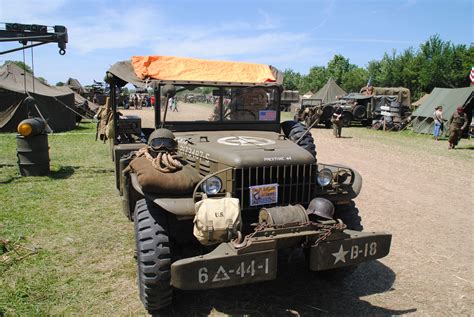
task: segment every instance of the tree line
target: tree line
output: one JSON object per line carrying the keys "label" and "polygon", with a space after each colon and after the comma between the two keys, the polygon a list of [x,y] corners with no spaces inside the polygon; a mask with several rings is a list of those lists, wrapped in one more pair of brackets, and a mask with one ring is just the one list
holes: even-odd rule
{"label": "tree line", "polygon": [[346,92],[359,92],[360,88],[364,87],[370,78],[372,86],[389,87],[395,87],[402,86],[410,89],[413,100],[417,99],[425,93],[430,93],[434,87],[453,88],[466,87],[470,85],[469,73],[474,64],[474,47],[472,43],[468,46],[463,44],[459,45],[454,44],[449,41],[444,41],[437,35],[433,35],[417,49],[411,47],[399,53],[395,49],[390,53],[385,53],[381,60],[370,60],[365,68],[350,63],[349,59],[341,55],[336,55],[328,62],[327,66],[312,66],[306,76],[289,69],[284,70],[284,88],[290,90],[299,90],[301,94],[309,91],[316,92],[332,77]]}

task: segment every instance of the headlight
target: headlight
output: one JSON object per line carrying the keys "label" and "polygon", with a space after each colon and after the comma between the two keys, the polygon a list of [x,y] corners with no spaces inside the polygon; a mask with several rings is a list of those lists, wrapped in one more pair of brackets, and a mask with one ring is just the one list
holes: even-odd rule
{"label": "headlight", "polygon": [[332,181],[332,174],[331,170],[325,168],[325,169],[320,170],[317,175],[317,180],[318,184],[324,187],[325,186],[329,185]]}
{"label": "headlight", "polygon": [[202,188],[202,189],[206,194],[211,195],[217,194],[221,189],[222,187],[222,182],[218,177],[214,176],[209,178],[201,184]]}

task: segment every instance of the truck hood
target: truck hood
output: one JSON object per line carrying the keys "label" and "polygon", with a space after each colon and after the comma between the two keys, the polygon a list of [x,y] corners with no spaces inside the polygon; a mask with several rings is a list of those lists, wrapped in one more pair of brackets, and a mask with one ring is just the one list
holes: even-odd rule
{"label": "truck hood", "polygon": [[248,167],[285,165],[308,164],[316,163],[316,159],[309,152],[277,133],[265,131],[242,131],[223,131],[181,132],[175,133],[179,146],[179,153],[190,156],[198,160],[210,161],[224,164],[233,167]]}

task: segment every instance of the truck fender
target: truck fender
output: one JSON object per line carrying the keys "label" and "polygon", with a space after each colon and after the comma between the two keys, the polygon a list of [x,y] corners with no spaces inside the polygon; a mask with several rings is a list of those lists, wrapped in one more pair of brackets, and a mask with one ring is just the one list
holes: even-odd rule
{"label": "truck fender", "polygon": [[332,166],[326,166],[330,169],[334,171],[339,167],[346,168],[350,169],[354,174],[354,180],[352,186],[349,191],[349,196],[346,198],[351,199],[353,199],[357,197],[361,191],[363,181],[361,176],[360,173],[353,169],[345,165],[337,163],[333,164],[330,165]]}
{"label": "truck fender", "polygon": [[159,197],[159,194],[144,192],[139,184],[137,176],[135,173],[130,173],[131,184],[136,191],[159,206],[165,210],[178,216],[184,217],[195,216],[195,206],[194,202],[192,198],[169,198]]}

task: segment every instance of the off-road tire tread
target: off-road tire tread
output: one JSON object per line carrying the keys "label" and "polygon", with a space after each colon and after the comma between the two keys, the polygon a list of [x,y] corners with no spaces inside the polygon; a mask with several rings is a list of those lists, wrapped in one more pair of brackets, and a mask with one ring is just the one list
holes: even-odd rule
{"label": "off-road tire tread", "polygon": [[145,199],[142,199],[136,202],[135,213],[135,234],[137,251],[138,285],[140,297],[146,309],[150,312],[156,312],[170,305],[172,300],[172,288],[170,283],[171,277],[171,254],[170,241],[168,236],[166,212],[160,209],[151,202]]}
{"label": "off-road tire tread", "polygon": [[359,215],[359,211],[355,204],[353,200],[348,204],[340,205],[336,207],[335,213],[335,217],[342,220],[344,224],[346,224],[347,228],[351,230],[363,231],[362,221]]}
{"label": "off-road tire tread", "polygon": [[[307,127],[303,123],[289,120],[281,123],[281,127],[283,132],[287,138],[296,143],[301,137],[305,132]],[[314,139],[309,131],[297,144],[301,147],[305,149],[315,157],[316,157],[316,146],[314,142]]]}

